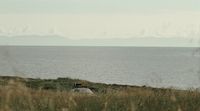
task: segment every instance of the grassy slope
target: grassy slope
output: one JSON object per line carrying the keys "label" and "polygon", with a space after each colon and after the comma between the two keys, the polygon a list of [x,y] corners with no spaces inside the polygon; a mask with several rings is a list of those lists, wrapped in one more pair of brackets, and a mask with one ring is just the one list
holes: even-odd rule
{"label": "grassy slope", "polygon": [[[17,77],[0,77],[0,111],[200,111],[200,93],[196,91],[184,91],[172,89],[162,89],[146,87],[142,87],[121,85],[111,85],[96,83],[85,81],[66,78],[60,78],[53,80],[31,79],[25,79]],[[73,93],[69,91],[73,88],[73,83],[81,83],[90,88],[95,92],[95,95],[88,95]]]}

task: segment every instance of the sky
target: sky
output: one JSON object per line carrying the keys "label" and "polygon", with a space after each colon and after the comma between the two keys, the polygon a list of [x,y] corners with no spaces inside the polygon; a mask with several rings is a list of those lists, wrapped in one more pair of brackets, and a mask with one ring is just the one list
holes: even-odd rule
{"label": "sky", "polygon": [[[3,37],[11,36],[12,37],[17,36],[16,38],[20,36],[29,35],[33,35],[41,37],[45,37],[49,35],[56,35],[57,38],[61,37],[72,40],[92,40],[111,39],[114,41],[120,39],[130,39],[145,38],[157,38],[164,39],[168,38],[170,39],[174,39],[173,45],[177,42],[178,38],[196,40],[200,37],[200,0],[0,0],[0,36]],[[0,43],[4,43],[2,40]],[[144,43],[147,44],[146,40]]]}

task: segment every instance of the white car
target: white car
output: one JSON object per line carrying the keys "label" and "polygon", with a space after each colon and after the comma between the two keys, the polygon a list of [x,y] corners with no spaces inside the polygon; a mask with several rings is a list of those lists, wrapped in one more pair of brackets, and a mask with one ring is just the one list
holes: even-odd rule
{"label": "white car", "polygon": [[88,88],[75,88],[71,90],[73,91],[71,92],[75,92],[87,94],[95,94]]}

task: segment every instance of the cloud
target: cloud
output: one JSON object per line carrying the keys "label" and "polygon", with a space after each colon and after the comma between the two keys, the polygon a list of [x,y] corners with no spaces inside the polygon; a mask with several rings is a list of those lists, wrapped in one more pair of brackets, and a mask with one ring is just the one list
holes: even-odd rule
{"label": "cloud", "polygon": [[85,39],[92,38],[90,39],[101,38],[114,38],[147,37],[158,37],[163,38],[165,37],[196,38],[200,37],[200,13],[185,12],[173,13],[155,14],[150,14],[146,15],[142,14],[10,14],[0,15],[1,20],[0,23],[0,27],[3,31],[2,33],[11,35],[15,36],[16,35],[47,35],[60,35],[65,37],[69,37],[72,39]]}

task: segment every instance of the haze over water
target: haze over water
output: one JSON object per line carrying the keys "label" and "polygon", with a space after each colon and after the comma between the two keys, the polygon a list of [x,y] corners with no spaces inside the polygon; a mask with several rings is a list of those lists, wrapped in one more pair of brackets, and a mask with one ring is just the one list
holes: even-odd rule
{"label": "haze over water", "polygon": [[71,47],[67,46],[51,47],[44,47],[18,46],[0,46],[0,75],[12,75],[25,77],[44,78],[49,78],[66,77],[82,79],[91,81],[95,82],[110,83],[120,84],[139,85],[141,86],[144,85],[156,87],[164,87],[191,88],[196,88],[200,87],[200,53],[197,48],[177,48],[173,47],[169,48],[165,47],[102,47]]}

